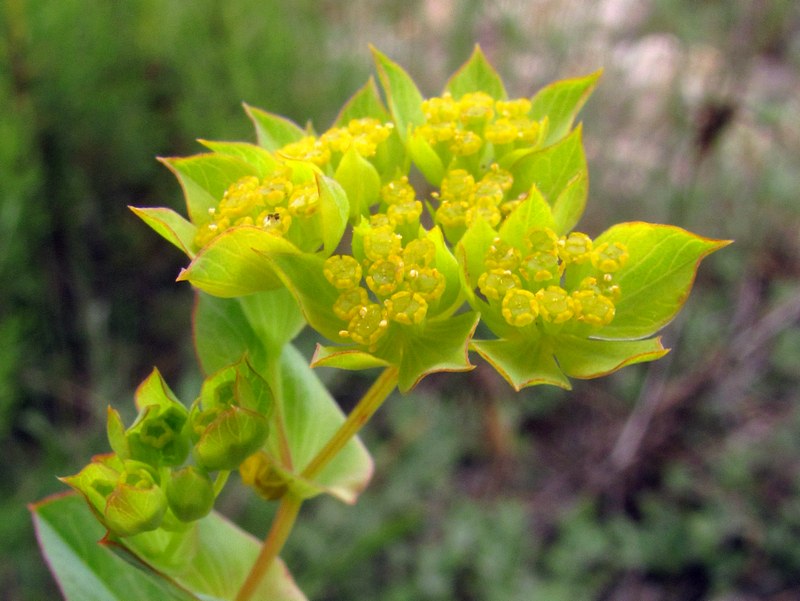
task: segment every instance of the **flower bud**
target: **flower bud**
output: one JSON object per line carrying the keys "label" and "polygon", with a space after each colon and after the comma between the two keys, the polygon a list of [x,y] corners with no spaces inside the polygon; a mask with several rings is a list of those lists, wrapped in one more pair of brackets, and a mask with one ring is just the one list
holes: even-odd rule
{"label": "flower bud", "polygon": [[156,529],[161,523],[167,508],[166,496],[155,480],[155,478],[146,465],[139,462],[125,462],[125,470],[116,486],[107,497],[104,512],[106,526],[117,536],[124,537]]}
{"label": "flower bud", "polygon": [[194,456],[200,466],[209,471],[237,469],[242,461],[261,447],[266,440],[268,433],[268,422],[266,417],[254,412],[234,405],[220,411],[217,407],[194,414],[196,423],[205,425],[193,451]]}
{"label": "flower bud", "polygon": [[190,522],[200,519],[209,513],[213,507],[215,499],[213,484],[208,474],[193,466],[188,466],[176,471],[173,471],[165,487],[167,499],[171,510],[178,519],[184,522]]}

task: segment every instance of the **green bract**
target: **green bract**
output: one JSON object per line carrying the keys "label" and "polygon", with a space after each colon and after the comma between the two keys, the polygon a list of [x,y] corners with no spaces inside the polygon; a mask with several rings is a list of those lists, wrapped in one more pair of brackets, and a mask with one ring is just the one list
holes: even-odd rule
{"label": "green bract", "polygon": [[[668,352],[655,334],[674,317],[686,301],[701,259],[729,243],[700,237],[677,227],[634,222],[615,225],[594,239],[575,229],[587,204],[589,176],[577,114],[598,82],[600,72],[551,84],[530,98],[513,98],[478,47],[467,62],[448,80],[441,95],[424,99],[410,75],[379,51],[373,51],[381,91],[372,78],[346,103],[329,129],[319,132],[249,105],[244,108],[254,124],[257,143],[203,141],[204,154],[163,160],[179,181],[186,201],[187,217],[165,208],[134,208],[136,214],[189,258],[178,278],[197,289],[194,323],[195,347],[206,380],[188,411],[155,370],[136,391],[137,419],[126,429],[118,412],[109,408],[107,432],[114,454],[100,456],[65,482],[77,490],[109,533],[107,540],[202,598],[245,598],[303,599],[289,577],[274,561],[303,500],[324,493],[352,504],[369,481],[374,464],[355,434],[394,389],[409,390],[430,373],[472,370],[469,350],[485,360],[516,389],[541,383],[570,388],[569,378],[595,378],[631,364],[658,359]],[[250,549],[227,558],[243,538],[212,512],[214,501],[232,470],[263,499],[282,502],[264,549],[246,582],[239,558],[256,556]],[[311,368],[321,366],[352,370],[383,367],[382,374],[347,417]],[[291,342],[307,324],[323,337],[309,363]],[[237,579],[213,578],[213,560],[236,572]],[[237,543],[222,545],[215,555],[211,533],[229,533]],[[61,524],[45,509],[42,524]],[[472,339],[481,321],[487,338]]]}

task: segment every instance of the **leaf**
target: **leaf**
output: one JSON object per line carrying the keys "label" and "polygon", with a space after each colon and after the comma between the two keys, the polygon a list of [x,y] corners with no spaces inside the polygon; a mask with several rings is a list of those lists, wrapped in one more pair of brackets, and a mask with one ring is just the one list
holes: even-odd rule
{"label": "leaf", "polygon": [[351,221],[356,222],[363,215],[369,215],[369,208],[380,200],[381,179],[374,166],[357,152],[355,146],[351,145],[342,158],[336,170],[334,178],[343,188],[349,201],[349,216]]}
{"label": "leaf", "polygon": [[588,171],[581,171],[570,180],[558,196],[553,204],[554,230],[558,235],[567,235],[579,221],[584,211],[588,194]]}
{"label": "leaf", "polygon": [[190,220],[198,227],[210,221],[208,209],[216,207],[228,187],[243,177],[257,174],[256,168],[237,157],[215,154],[202,154],[189,157],[160,159],[177,177],[184,193]]}
{"label": "leaf", "polygon": [[275,151],[306,136],[306,132],[295,123],[283,117],[245,104],[244,108],[254,125],[256,130],[258,144],[268,151]]}
{"label": "leaf", "polygon": [[475,369],[468,359],[468,345],[480,318],[479,314],[472,312],[467,312],[439,321],[426,321],[422,330],[408,337],[403,349],[398,378],[398,388],[403,392],[410,390],[427,375],[440,372],[461,372]]}
{"label": "leaf", "polygon": [[154,572],[147,572],[132,566],[96,542],[103,537],[105,530],[97,521],[83,500],[75,494],[65,494],[46,499],[30,506],[39,546],[56,581],[66,601],[128,601],[132,599],[162,599],[166,601],[196,601],[198,598],[169,580],[161,577]]}
{"label": "leaf", "polygon": [[397,64],[373,47],[371,48],[380,80],[386,94],[390,111],[394,119],[396,131],[405,143],[410,125],[421,125],[424,121],[424,115],[421,108],[423,98],[411,77]]}
{"label": "leaf", "polygon": [[250,295],[239,298],[238,302],[248,325],[257,340],[265,346],[271,356],[278,356],[283,346],[295,338],[305,325],[305,320],[299,307],[291,293],[285,287],[274,290]]}
{"label": "leaf", "polygon": [[345,343],[346,339],[340,337],[341,322],[333,312],[333,306],[338,297],[338,292],[323,276],[323,258],[317,255],[299,254],[277,254],[267,258],[274,267],[275,272],[296,299],[307,322],[316,330],[332,341]]}
{"label": "leaf", "polygon": [[[122,558],[107,545],[97,544],[105,532],[82,499],[73,493],[51,497],[30,506],[39,545],[66,601],[128,601],[132,599],[155,599],[167,601],[232,601],[258,553],[259,542],[215,512],[197,523],[197,539],[194,552],[184,554],[180,565],[158,560],[151,557],[146,559],[132,549],[129,562]],[[268,572],[254,599],[262,601],[304,601],[305,597],[295,584],[280,559]]]}
{"label": "leaf", "polygon": [[[238,361],[246,354],[257,364],[267,363],[267,341],[256,333],[239,299],[224,299],[197,292],[193,320],[195,349],[203,372],[207,374],[214,373]],[[281,289],[243,297],[257,304],[257,298],[263,295],[270,295],[280,293]],[[256,308],[251,308],[251,312],[256,312]],[[280,309],[276,313],[281,314]]]}
{"label": "leaf", "polygon": [[[628,263],[612,277],[621,290],[621,297],[615,302],[616,310],[614,320],[600,331],[596,337],[606,339],[635,339],[650,336],[669,322],[686,302],[701,260],[710,254],[728,245],[730,241],[704,238],[675,226],[650,224],[641,222],[632,222],[615,225],[595,239],[595,248],[605,242],[620,242],[626,246],[629,254]],[[576,269],[567,269],[567,286],[573,287],[591,271],[591,266],[586,265]]]}
{"label": "leaf", "polygon": [[411,159],[423,175],[430,185],[440,187],[445,171],[445,167],[440,156],[431,145],[424,137],[419,130],[414,130],[406,141],[407,149]]}
{"label": "leaf", "polygon": [[274,172],[278,165],[278,162],[272,154],[263,148],[250,143],[240,142],[224,142],[201,140],[199,141],[205,146],[216,153],[236,157],[244,161],[252,166],[256,169],[256,175],[263,178]]}
{"label": "leaf", "polygon": [[584,77],[563,80],[554,82],[541,89],[532,99],[531,118],[538,120],[547,117],[549,122],[548,131],[544,142],[545,146],[552,144],[563,138],[570,130],[576,116],[596,86],[603,70],[599,70]]}
{"label": "leaf", "polygon": [[445,90],[451,93],[454,98],[458,99],[467,93],[476,92],[485,92],[496,100],[502,100],[507,98],[507,94],[500,76],[486,58],[479,45],[476,45],[469,60],[456,71],[446,84]]}
{"label": "leaf", "polygon": [[288,241],[259,228],[250,226],[241,226],[228,229],[214,239],[201,250],[187,268],[181,271],[177,281],[187,281],[197,288],[212,295],[223,297],[235,297],[276,288],[282,285],[264,256],[273,253],[298,253],[297,249]]}
{"label": "leaf", "polygon": [[[322,253],[326,257],[333,253],[341,240],[347,224],[350,211],[350,205],[346,192],[339,183],[332,179],[317,173],[315,179],[319,194],[322,247]],[[315,251],[317,248],[303,248],[308,251]]]}
{"label": "leaf", "polygon": [[345,104],[337,116],[335,122],[335,126],[341,127],[347,125],[351,120],[367,117],[375,118],[382,122],[386,122],[390,120],[390,116],[379,96],[377,86],[373,77],[370,77],[365,85],[356,92]]}
{"label": "leaf", "polygon": [[[306,361],[292,345],[286,345],[280,361],[280,394],[276,396],[280,405],[274,417],[282,422],[277,426],[284,436],[270,436],[267,445],[268,451],[278,465],[298,476],[345,420],[345,416],[333,398]],[[313,483],[319,492],[326,492],[347,503],[353,503],[370,480],[373,470],[372,459],[358,437],[354,437],[316,477]]]}
{"label": "leaf", "polygon": [[379,367],[386,367],[391,364],[384,359],[379,358],[356,347],[338,347],[324,346],[318,344],[316,348],[310,364],[312,368],[323,367],[328,367],[347,370],[361,370]]}
{"label": "leaf", "polygon": [[505,219],[499,230],[499,236],[507,243],[519,249],[525,248],[524,239],[529,230],[534,227],[555,229],[555,220],[551,208],[536,186],[533,186],[528,193],[528,197]]}
{"label": "leaf", "polygon": [[150,405],[157,405],[161,410],[166,410],[175,406],[183,407],[179,400],[166,383],[158,369],[155,367],[145,380],[140,383],[135,392],[135,403],[137,410],[141,410]]}
{"label": "leaf", "polygon": [[662,346],[660,338],[653,338],[642,340],[626,341],[617,341],[595,340],[563,335],[558,337],[555,355],[561,369],[570,377],[586,379],[599,377],[607,375],[628,365],[649,361],[655,361],[670,352]]}
{"label": "leaf", "polygon": [[196,226],[174,211],[168,208],[154,208],[146,207],[140,208],[129,206],[130,210],[141,219],[157,233],[192,259],[195,254],[195,247],[194,240],[197,230]]}
{"label": "leaf", "polygon": [[558,366],[553,356],[551,343],[541,336],[533,335],[510,339],[486,340],[474,340],[470,346],[477,352],[503,376],[515,390],[519,391],[523,388],[534,385],[547,384],[570,390],[571,386],[568,380]]}
{"label": "leaf", "polygon": [[588,172],[581,137],[582,131],[580,125],[568,136],[559,142],[546,148],[528,153],[517,160],[509,169],[514,179],[514,183],[507,197],[512,198],[521,193],[527,193],[534,184],[552,207],[556,202],[560,194],[575,177]]}

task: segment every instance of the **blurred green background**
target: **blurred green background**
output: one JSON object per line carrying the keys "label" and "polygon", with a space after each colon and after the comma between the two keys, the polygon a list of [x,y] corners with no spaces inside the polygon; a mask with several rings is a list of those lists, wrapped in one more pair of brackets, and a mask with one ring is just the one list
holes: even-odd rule
{"label": "blurred green background", "polygon": [[[25,504],[64,488],[54,477],[76,472],[93,453],[104,451],[105,406],[129,407],[133,388],[156,364],[187,401],[199,388],[190,339],[191,290],[173,282],[184,258],[134,218],[127,204],[183,207],[179,186],[154,157],[199,153],[195,138],[254,140],[241,101],[326,128],[345,99],[371,74],[370,42],[406,67],[426,94],[435,94],[478,41],[516,96],[529,94],[554,79],[605,69],[601,85],[582,114],[592,185],[589,208],[580,228],[593,235],[624,219],[670,222],[707,236],[737,241],[704,263],[686,310],[663,334],[673,353],[655,365],[632,367],[603,380],[578,383],[571,393],[540,387],[516,394],[483,366],[468,375],[431,377],[407,397],[395,396],[368,427],[364,438],[377,459],[377,477],[354,509],[323,498],[307,504],[284,555],[301,587],[315,600],[527,601],[800,600],[800,33],[800,4],[793,0],[440,0],[372,1],[250,0],[171,2],[161,0],[4,0],[0,20],[0,449],[0,599],[11,601],[59,597],[39,554]],[[223,511],[262,537],[273,509],[241,490],[224,496]],[[346,409],[366,386],[366,378],[324,374]]]}

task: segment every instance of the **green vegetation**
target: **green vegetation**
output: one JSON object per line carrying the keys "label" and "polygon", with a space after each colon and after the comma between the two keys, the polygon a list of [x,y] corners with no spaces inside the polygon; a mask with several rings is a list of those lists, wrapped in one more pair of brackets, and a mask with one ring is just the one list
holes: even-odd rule
{"label": "green vegetation", "polygon": [[[74,473],[90,453],[102,451],[106,404],[126,407],[136,384],[157,364],[179,393],[199,390],[188,341],[190,293],[172,282],[183,261],[132,219],[125,205],[180,204],[175,184],[152,157],[196,152],[192,139],[240,139],[250,135],[239,101],[323,125],[366,75],[365,43],[377,42],[432,91],[479,38],[511,90],[524,94],[555,77],[606,67],[602,82],[584,114],[594,207],[580,225],[594,236],[604,225],[627,217],[670,222],[738,243],[708,262],[684,317],[671,325],[665,344],[675,351],[655,370],[631,368],[600,383],[578,384],[570,395],[540,388],[515,396],[491,374],[473,373],[452,386],[438,377],[381,411],[365,434],[381,473],[354,510],[328,500],[310,502],[283,556],[311,599],[597,599],[653,592],[682,599],[767,598],[798,593],[797,439],[798,258],[796,194],[800,169],[797,123],[798,14],[792,2],[767,3],[768,18],[754,18],[748,3],[705,2],[701,26],[692,3],[672,1],[650,3],[625,31],[585,15],[543,11],[534,32],[519,14],[458,10],[435,30],[412,5],[406,13],[363,3],[321,20],[312,3],[194,3],[191,9],[142,1],[87,9],[83,3],[7,2],[4,8],[0,214],[2,288],[0,436],[7,453],[3,466],[0,587],[11,600],[56,596],[37,550],[23,505],[62,488],[52,475]],[[262,535],[271,510],[235,493],[223,499],[223,510]],[[365,381],[324,374],[337,399],[348,408]],[[662,79],[633,78],[649,51],[660,57]],[[341,32],[356,15],[368,26],[344,43]],[[257,6],[272,15],[270,21],[251,18]]]}

